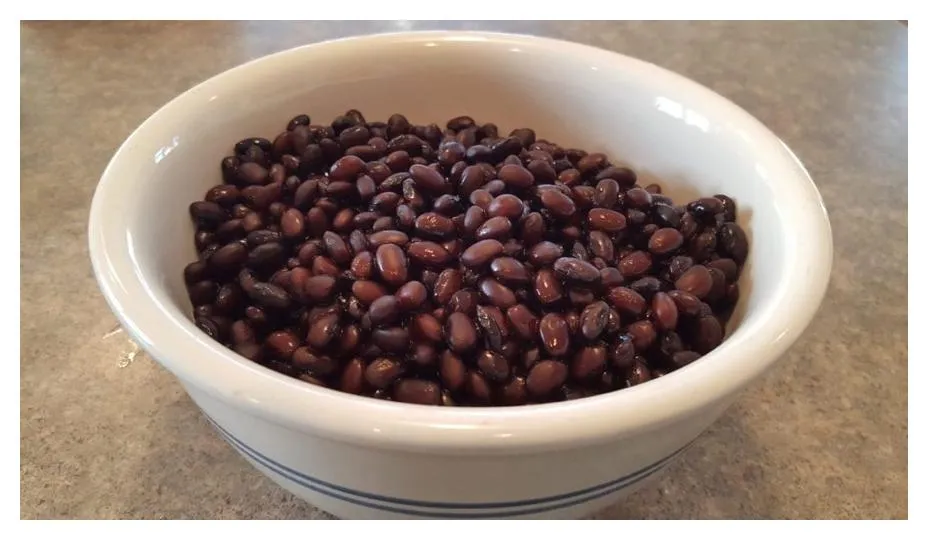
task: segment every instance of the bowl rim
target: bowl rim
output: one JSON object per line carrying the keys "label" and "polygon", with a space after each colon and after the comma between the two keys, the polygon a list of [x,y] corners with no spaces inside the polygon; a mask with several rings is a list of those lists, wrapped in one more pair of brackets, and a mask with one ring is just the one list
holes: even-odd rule
{"label": "bowl rim", "polygon": [[[588,45],[549,38],[507,33],[472,31],[415,31],[354,36],[304,45],[264,56],[224,71],[177,96],[145,120],[122,144],[104,170],[93,197],[88,226],[90,256],[95,277],[108,305],[128,334],[188,387],[225,402],[238,409],[281,426],[355,444],[405,450],[510,452],[572,447],[597,443],[659,428],[710,406],[726,406],[733,395],[769,368],[802,334],[821,304],[830,278],[833,254],[831,227],[822,199],[809,174],[789,148],[758,120],[729,100],[690,79],[643,60]],[[780,161],[788,176],[778,179],[778,194],[793,222],[790,228],[804,231],[803,240],[786,246],[793,256],[788,259],[775,296],[757,309],[764,322],[743,333],[741,328],[731,334],[720,347],[689,366],[639,386],[572,401],[514,407],[433,407],[381,401],[314,386],[252,363],[196,331],[192,323],[169,315],[136,268],[130,238],[107,221],[107,213],[125,200],[119,194],[132,186],[120,171],[130,165],[130,150],[153,126],[205,92],[235,80],[259,64],[284,63],[301,56],[322,53],[333,47],[369,47],[386,42],[443,42],[466,41],[540,48],[552,53],[612,64],[664,83],[680,85],[697,97],[723,108],[772,158]],[[304,414],[321,408],[326,414]],[[197,362],[177,361],[196,356]],[[792,310],[776,309],[790,303]]]}

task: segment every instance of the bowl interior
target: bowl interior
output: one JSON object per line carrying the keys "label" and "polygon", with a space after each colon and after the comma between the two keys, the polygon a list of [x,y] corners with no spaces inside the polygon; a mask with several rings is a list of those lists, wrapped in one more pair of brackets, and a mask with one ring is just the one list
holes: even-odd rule
{"label": "bowl interior", "polygon": [[774,191],[749,143],[720,113],[672,88],[658,88],[634,70],[620,71],[597,65],[596,59],[553,58],[543,51],[517,45],[487,48],[483,42],[466,41],[401,43],[369,48],[335,47],[324,55],[304,55],[282,70],[275,64],[248,66],[256,73],[239,77],[236,84],[221,88],[175,120],[177,135],[165,146],[163,158],[137,183],[158,189],[138,192],[148,203],[138,207],[139,245],[149,248],[138,253],[140,265],[151,282],[163,284],[172,302],[186,314],[190,308],[179,269],[195,258],[187,206],[220,180],[218,163],[238,140],[252,135],[273,139],[297,113],[308,113],[315,123],[327,123],[350,108],[360,109],[368,119],[384,121],[395,112],[403,113],[414,123],[440,123],[461,114],[496,123],[502,133],[518,127],[533,127],[539,136],[566,146],[604,152],[615,161],[628,163],[640,173],[642,186],[655,181],[678,203],[717,193],[730,194],[739,204],[739,221],[750,235],[754,250],[740,283],[746,293],[731,326],[736,329],[744,313],[766,301],[780,275],[784,239],[774,204]]}
{"label": "bowl interior", "polygon": [[[229,71],[187,92],[147,121],[120,151],[104,177],[107,210],[99,210],[100,228],[123,230],[130,261],[124,269],[143,283],[147,301],[172,318],[193,340],[204,341],[192,323],[181,269],[195,258],[187,206],[220,181],[219,163],[238,139],[251,136],[275,137],[295,114],[308,113],[315,123],[325,123],[350,108],[360,109],[369,120],[382,120],[399,111],[415,123],[443,122],[464,113],[482,122],[495,122],[503,133],[517,127],[533,127],[539,136],[566,146],[607,153],[613,161],[627,162],[639,172],[642,184],[657,182],[679,203],[722,192],[738,201],[739,221],[748,233],[752,251],[740,282],[742,298],[730,325],[728,340],[712,355],[663,379],[619,394],[682,377],[751,338],[773,340],[763,329],[785,304],[787,289],[797,273],[827,273],[828,268],[796,267],[804,253],[798,244],[805,221],[796,215],[824,215],[815,189],[796,182],[803,172],[779,141],[743,111],[703,87],[652,65],[585,46],[516,36],[452,35],[438,33],[338,41],[281,53]],[[159,322],[154,318],[146,323],[139,316],[133,325],[144,341]],[[232,361],[247,362],[231,354]]]}

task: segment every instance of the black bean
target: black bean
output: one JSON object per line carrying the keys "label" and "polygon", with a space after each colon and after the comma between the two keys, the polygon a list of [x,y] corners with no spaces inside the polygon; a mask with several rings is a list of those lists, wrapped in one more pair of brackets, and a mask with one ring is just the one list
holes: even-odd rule
{"label": "black bean", "polygon": [[570,186],[577,184],[582,181],[582,176],[580,172],[576,169],[570,168],[568,162],[568,166],[565,170],[560,170],[558,176],[558,180],[565,185]]}
{"label": "black bean", "polygon": [[744,263],[747,257],[748,251],[748,246],[747,237],[743,229],[737,224],[733,222],[729,222],[723,224],[718,231],[718,243],[720,252],[734,260],[739,265]]}
{"label": "black bean", "polygon": [[567,353],[570,345],[568,324],[564,317],[554,313],[547,313],[541,320],[539,324],[539,335],[540,341],[549,354],[556,356],[561,356]]}
{"label": "black bean", "polygon": [[283,265],[286,259],[286,249],[281,243],[274,241],[270,241],[265,243],[257,245],[247,255],[247,265],[251,268],[261,271],[273,270]]}
{"label": "black bean", "polygon": [[187,288],[191,303],[195,306],[199,306],[207,304],[212,304],[215,299],[218,289],[215,282],[208,280],[202,280],[195,283],[189,284]]}
{"label": "black bean", "polygon": [[553,184],[558,178],[557,172],[554,165],[540,159],[538,160],[530,161],[526,167],[534,178],[536,184]]}
{"label": "black bean", "polygon": [[[236,186],[228,184],[223,184],[212,187],[205,195],[205,201],[212,202],[224,207],[230,207],[239,201],[240,193]],[[195,221],[197,219],[195,215],[194,217]]]}
{"label": "black bean", "polygon": [[681,217],[671,206],[660,204],[653,205],[652,215],[655,223],[660,227],[678,229],[681,225]]}
{"label": "black bean", "polygon": [[440,305],[444,305],[448,303],[456,292],[461,289],[463,282],[463,274],[457,269],[450,268],[442,271],[438,276],[432,288],[435,302]]}
{"label": "black bean", "polygon": [[513,291],[493,278],[484,278],[479,282],[478,286],[484,300],[489,303],[501,309],[506,309],[516,304],[517,300]]}
{"label": "black bean", "polygon": [[677,352],[672,355],[671,362],[674,368],[678,369],[687,365],[702,357],[699,353],[694,351],[685,350]]}
{"label": "black bean", "polygon": [[287,125],[287,129],[292,131],[295,127],[300,126],[308,126],[311,122],[309,115],[301,114],[294,117],[289,121]]}
{"label": "black bean", "polygon": [[491,239],[504,240],[508,238],[512,229],[512,222],[506,217],[500,216],[496,216],[485,221],[476,231],[474,237],[480,240]]}
{"label": "black bean", "polygon": [[537,338],[539,320],[531,310],[523,304],[517,304],[507,309],[506,314],[509,324],[518,336],[525,341],[531,341]]}
{"label": "black bean", "polygon": [[445,350],[441,356],[439,364],[439,374],[442,382],[445,387],[454,392],[461,388],[465,383],[467,375],[467,371],[466,367],[459,357],[449,350]]}
{"label": "black bean", "polygon": [[479,267],[485,265],[503,253],[503,244],[494,239],[488,239],[479,241],[473,244],[464,251],[460,258],[461,263],[467,267],[472,268]]}
{"label": "black bean", "polygon": [[727,290],[727,280],[724,273],[721,270],[707,266],[712,282],[709,292],[705,296],[705,301],[714,305],[721,301],[726,296]]}
{"label": "black bean", "polygon": [[509,378],[510,372],[510,367],[506,358],[499,354],[491,351],[485,350],[480,353],[477,358],[477,366],[488,380],[496,382],[504,382]]}
{"label": "black bean", "polygon": [[627,386],[635,386],[649,381],[652,377],[651,372],[644,360],[637,356],[633,365],[628,372],[626,382]]}
{"label": "black bean", "polygon": [[374,388],[383,389],[388,387],[402,374],[402,365],[398,362],[389,358],[377,358],[370,363],[365,370],[365,381]]}
{"label": "black bean", "polygon": [[691,294],[701,299],[706,297],[712,287],[712,277],[707,268],[701,265],[695,265],[686,270],[675,282],[675,287],[680,290]]}
{"label": "black bean", "polygon": [[723,211],[723,204],[719,199],[712,197],[701,198],[688,204],[687,209],[698,221],[706,223],[713,223],[715,220],[715,216]]}
{"label": "black bean", "polygon": [[503,341],[507,337],[505,324],[505,320],[499,308],[486,306],[476,306],[476,320],[484,335],[490,348],[494,350],[501,350],[503,346]]}
{"label": "black bean", "polygon": [[302,288],[305,295],[311,300],[315,302],[320,303],[331,299],[335,291],[337,283],[334,277],[326,275],[319,275],[308,278]]}
{"label": "black bean", "polygon": [[606,365],[606,350],[604,346],[598,345],[582,347],[574,356],[570,366],[571,376],[575,379],[581,381],[588,380],[594,377],[601,376]]}
{"label": "black bean", "polygon": [[523,147],[521,141],[516,137],[507,137],[509,138],[501,139],[490,147],[492,159],[497,162],[501,161],[511,155],[518,155],[521,151]]}
{"label": "black bean", "polygon": [[721,212],[725,221],[730,222],[734,222],[737,217],[737,206],[734,200],[729,196],[722,194],[717,194],[713,197],[721,202]]}
{"label": "black bean", "polygon": [[423,265],[436,268],[441,268],[447,265],[453,256],[442,245],[428,241],[421,241],[408,245],[407,252],[409,258]]}
{"label": "black bean", "polygon": [[237,176],[237,170],[240,164],[240,160],[234,156],[227,156],[221,160],[221,172],[223,181],[230,183],[236,182]]}
{"label": "black bean", "polygon": [[736,223],[736,202],[722,193],[677,206],[655,183],[642,188],[633,169],[611,163],[605,154],[563,148],[522,127],[502,139],[496,126],[465,117],[453,118],[444,134],[438,124],[412,125],[398,113],[385,122],[369,122],[354,108],[327,125],[311,125],[308,115],[295,116],[272,141],[258,137],[243,138],[221,163],[222,181],[189,207],[199,260],[185,267],[184,276],[198,328],[243,356],[310,383],[382,399],[436,405],[510,405],[580,398],[646,382],[689,364],[719,345],[739,295],[738,278],[748,253],[747,235]]}
{"label": "black bean", "polygon": [[526,379],[520,376],[515,376],[508,383],[501,388],[498,395],[500,404],[510,406],[521,405],[527,402],[528,398],[528,393]]}
{"label": "black bean", "polygon": [[[627,189],[635,185],[637,180],[637,176],[635,172],[627,167],[610,166],[597,173],[596,178],[597,182],[603,179],[614,179],[622,187]],[[578,168],[580,168],[580,164],[578,162]]]}
{"label": "black bean", "polygon": [[655,324],[660,331],[665,331],[672,330],[676,327],[678,318],[678,309],[673,299],[668,294],[661,292],[657,292],[652,299],[651,310]]}
{"label": "black bean", "polygon": [[208,261],[211,268],[216,272],[229,274],[238,270],[245,262],[248,258],[248,252],[245,246],[239,242],[233,242],[223,246],[218,249],[209,257]]}
{"label": "black bean", "polygon": [[490,269],[496,278],[505,283],[512,285],[523,285],[528,284],[531,280],[531,276],[523,263],[516,259],[511,257],[498,257],[491,262]]}
{"label": "black bean", "polygon": [[[608,165],[608,159],[603,153],[593,153],[582,156],[577,162],[577,169],[584,175],[592,173],[596,173]],[[602,179],[601,177],[597,176],[596,180]]]}
{"label": "black bean", "polygon": [[521,199],[511,194],[503,194],[496,197],[491,201],[486,209],[487,215],[491,218],[501,216],[513,220],[521,217],[524,210],[524,205]]}
{"label": "black bean", "polygon": [[511,187],[516,188],[527,188],[535,183],[535,179],[531,172],[519,164],[508,164],[501,167],[498,172],[498,178]]}
{"label": "black bean", "polygon": [[643,276],[647,271],[651,269],[651,255],[645,251],[634,251],[623,257],[619,262],[619,270],[625,278]]}
{"label": "black bean", "polygon": [[617,182],[610,178],[600,180],[597,184],[594,199],[596,205],[608,209],[612,209],[615,205],[618,199],[619,190],[619,186]]}
{"label": "black bean", "polygon": [[269,178],[269,170],[260,164],[255,162],[245,162],[238,166],[236,175],[239,182],[246,185],[262,185],[268,182]]}
{"label": "black bean", "polygon": [[632,341],[637,352],[642,353],[648,349],[655,342],[657,335],[654,325],[649,320],[642,320],[632,323],[628,328],[628,334],[632,337]]}
{"label": "black bean", "polygon": [[206,261],[199,260],[188,264],[184,270],[184,280],[188,285],[202,281],[208,278],[209,274],[209,269]]}
{"label": "black bean", "polygon": [[254,284],[251,288],[243,288],[252,300],[262,307],[277,309],[281,310],[286,309],[290,306],[291,300],[286,291],[281,287],[268,283],[259,283]]}
{"label": "black bean", "polygon": [[476,309],[480,299],[479,293],[472,289],[462,289],[455,292],[451,297],[448,303],[448,307],[451,312],[460,312],[470,316],[476,315]]}
{"label": "black bean", "polygon": [[448,318],[445,329],[445,338],[451,350],[460,353],[468,352],[476,346],[477,334],[473,322],[467,315],[455,312],[448,316]]}
{"label": "black bean", "polygon": [[528,254],[528,259],[530,263],[537,267],[551,265],[559,258],[563,256],[563,246],[545,240],[534,245]]}
{"label": "black bean", "polygon": [[690,331],[695,350],[701,354],[705,354],[717,347],[721,342],[724,336],[724,329],[718,319],[714,316],[710,314],[696,318]]}
{"label": "black bean", "polygon": [[398,289],[395,295],[399,308],[405,311],[410,311],[418,309],[424,304],[428,297],[428,292],[424,284],[418,281],[410,281]]}
{"label": "black bean", "polygon": [[575,282],[587,284],[594,284],[600,282],[600,274],[598,269],[591,264],[577,258],[561,257],[556,260],[553,266],[556,274],[562,279]]}
{"label": "black bean", "polygon": [[607,328],[609,316],[609,307],[605,302],[597,301],[586,306],[580,316],[580,331],[584,338],[592,341],[598,339]]}
{"label": "black bean", "polygon": [[197,226],[209,229],[213,229],[217,227],[229,217],[226,212],[217,202],[198,201],[191,204],[189,208],[190,215]]}
{"label": "black bean", "polygon": [[224,341],[228,332],[228,325],[222,318],[215,316],[200,316],[195,319],[195,325],[202,331],[214,340],[222,342]]}
{"label": "black bean", "polygon": [[318,350],[323,349],[338,335],[340,329],[339,322],[339,318],[337,314],[332,313],[320,316],[311,323],[306,339],[307,343]]}
{"label": "black bean", "polygon": [[626,217],[617,211],[604,208],[595,208],[589,211],[587,219],[590,229],[600,230],[612,234],[620,232],[626,228]]}
{"label": "black bean", "polygon": [[342,372],[338,382],[338,387],[341,391],[354,394],[360,394],[363,389],[364,377],[364,364],[362,358],[353,358],[346,366]]}
{"label": "black bean", "polygon": [[442,397],[441,388],[435,382],[416,379],[403,379],[396,383],[393,392],[393,397],[396,401],[422,405],[442,405]]}
{"label": "black bean", "polygon": [[541,203],[552,215],[562,218],[567,218],[573,216],[576,211],[576,205],[572,199],[559,190],[548,186],[541,186],[539,190],[539,199]]}
{"label": "black bean", "polygon": [[409,172],[417,188],[422,190],[427,193],[440,194],[445,193],[450,190],[450,185],[442,176],[439,172],[432,168],[422,165],[415,164],[409,168]]}
{"label": "black bean", "polygon": [[292,332],[286,331],[278,331],[270,334],[267,338],[265,342],[272,354],[276,357],[283,360],[289,360],[292,355],[299,345],[299,340]]}
{"label": "black bean", "polygon": [[402,285],[407,279],[408,274],[406,257],[401,248],[393,244],[385,244],[376,249],[376,265],[382,279],[389,284],[396,286]]}
{"label": "black bean", "polygon": [[554,304],[563,299],[564,295],[563,287],[554,271],[547,268],[538,271],[535,276],[534,285],[534,293],[539,302],[546,305]]}
{"label": "black bean", "polygon": [[684,237],[688,240],[692,238],[696,235],[699,229],[699,224],[691,212],[686,212],[681,216],[679,228]]}
{"label": "black bean", "polygon": [[444,238],[453,235],[455,231],[455,226],[451,219],[435,212],[428,212],[418,216],[415,221],[415,227],[417,232],[430,236],[440,238]]}
{"label": "black bean", "polygon": [[608,291],[607,298],[609,301],[618,311],[632,315],[637,316],[643,313],[646,307],[646,301],[639,293],[629,288],[620,286],[612,288]]}
{"label": "black bean", "polygon": [[622,371],[632,367],[635,361],[635,349],[631,334],[621,334],[614,342],[608,352],[608,356],[609,360],[615,369]]}
{"label": "black bean", "polygon": [[677,229],[671,228],[662,228],[653,233],[648,241],[648,248],[650,252],[659,255],[667,255],[677,250],[683,245],[684,239],[683,235]]}
{"label": "black bean", "polygon": [[550,394],[563,385],[566,380],[568,374],[568,370],[566,365],[560,362],[552,360],[544,360],[534,365],[529,372],[526,381],[526,387],[529,393],[537,397],[543,397]]}

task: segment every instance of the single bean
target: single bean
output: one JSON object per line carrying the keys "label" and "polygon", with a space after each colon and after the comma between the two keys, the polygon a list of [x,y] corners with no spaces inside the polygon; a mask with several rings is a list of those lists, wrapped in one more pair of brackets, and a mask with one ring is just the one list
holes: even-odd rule
{"label": "single bean", "polygon": [[513,291],[493,278],[484,278],[479,283],[479,289],[485,301],[501,309],[506,309],[516,304],[517,300]]}
{"label": "single bean", "polygon": [[493,238],[476,242],[466,249],[461,256],[460,260],[463,265],[470,268],[477,268],[485,265],[503,253],[503,244]]}
{"label": "single bean", "polygon": [[553,267],[556,274],[559,278],[573,282],[591,285],[600,282],[600,272],[595,266],[585,261],[576,258],[562,257],[555,261]]}
{"label": "single bean", "polygon": [[590,210],[587,216],[588,225],[591,229],[603,231],[607,233],[614,234],[620,232],[625,229],[627,225],[625,216],[617,211],[605,208],[595,208]]}
{"label": "single bean", "polygon": [[461,313],[456,312],[449,315],[445,328],[445,338],[451,350],[460,353],[464,353],[470,351],[476,344],[477,338],[477,334],[472,321],[469,317]]}
{"label": "single bean", "polygon": [[587,380],[601,375],[606,366],[606,349],[602,346],[596,345],[583,347],[574,356],[570,366],[571,375],[574,379],[582,381]]}
{"label": "single bean", "polygon": [[451,254],[442,245],[428,241],[420,241],[407,246],[407,253],[409,258],[421,264],[432,267],[439,268],[446,266],[452,258]]}
{"label": "single bean", "polygon": [[377,248],[376,255],[376,265],[382,279],[389,284],[395,286],[399,286],[406,282],[408,273],[406,256],[401,248],[393,244],[385,244]]}
{"label": "single bean", "polygon": [[545,360],[535,364],[530,370],[526,379],[526,388],[530,394],[536,397],[543,397],[550,394],[563,385],[567,378],[568,372],[567,366],[560,362],[553,360]]}
{"label": "single bean", "polygon": [[563,288],[554,271],[545,268],[538,271],[535,276],[534,285],[534,293],[538,300],[543,304],[553,304],[561,300],[564,296]]}
{"label": "single bean", "polygon": [[541,320],[539,324],[539,335],[540,341],[548,353],[554,356],[562,356],[568,352],[570,342],[569,337],[569,328],[566,320],[560,315],[553,313],[547,313]]}
{"label": "single bean", "polygon": [[434,382],[416,379],[402,379],[396,383],[393,392],[393,398],[397,401],[405,403],[424,405],[442,405],[442,395],[440,386]]}
{"label": "single bean", "polygon": [[705,297],[711,291],[712,285],[712,276],[706,267],[701,265],[694,265],[684,272],[675,282],[675,287],[680,290],[691,294],[701,299]]}

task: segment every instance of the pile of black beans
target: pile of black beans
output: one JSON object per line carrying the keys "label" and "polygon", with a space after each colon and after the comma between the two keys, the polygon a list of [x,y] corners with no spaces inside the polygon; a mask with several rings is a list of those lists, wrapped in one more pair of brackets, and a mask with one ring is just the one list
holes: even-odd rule
{"label": "pile of black beans", "polygon": [[198,328],[251,361],[313,384],[376,398],[429,405],[504,406],[575,399],[641,384],[692,363],[722,343],[725,325],[739,297],[737,280],[749,249],[745,233],[736,222],[736,203],[722,193],[677,206],[656,184],[640,186],[634,170],[611,162],[605,154],[565,148],[538,138],[531,128],[516,129],[504,137],[493,123],[480,124],[466,115],[449,120],[444,130],[436,124],[414,125],[397,113],[384,122],[368,122],[358,110],[350,110],[327,125],[312,124],[308,115],[295,116],[273,141],[258,137],[241,140],[221,163],[222,181],[188,208],[196,228],[194,240],[199,257],[183,270]]}

